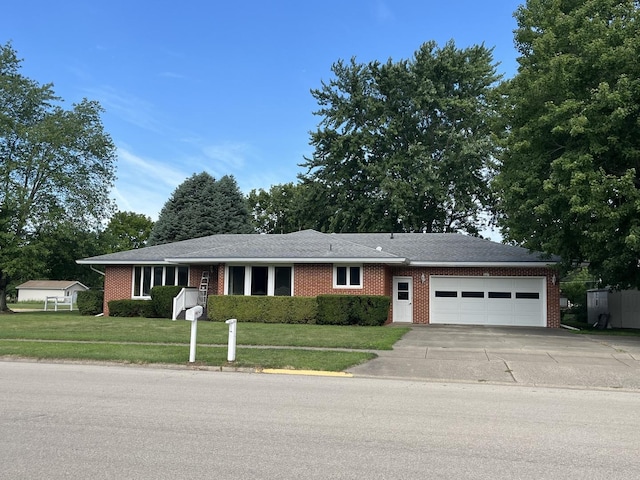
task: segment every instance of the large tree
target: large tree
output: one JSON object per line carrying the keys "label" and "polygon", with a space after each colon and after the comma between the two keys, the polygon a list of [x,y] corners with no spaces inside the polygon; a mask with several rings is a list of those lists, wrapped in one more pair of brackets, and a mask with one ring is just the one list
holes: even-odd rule
{"label": "large tree", "polygon": [[112,206],[109,195],[114,179],[115,148],[111,139],[104,131],[100,116],[102,110],[99,104],[85,99],[68,109],[62,107],[60,98],[56,97],[51,84],[42,85],[20,74],[21,62],[10,44],[0,46],[0,311],[6,311],[6,288],[12,276],[21,276],[30,271],[36,275],[44,248],[38,233],[55,228],[59,223],[81,229],[98,226],[108,215]]}
{"label": "large tree", "polygon": [[125,212],[117,211],[111,218],[107,226],[101,236],[101,242],[106,253],[111,253],[140,248],[146,246],[149,237],[154,224],[150,217],[133,212]]}
{"label": "large tree", "polygon": [[290,183],[274,185],[267,191],[263,189],[253,190],[249,193],[248,200],[249,209],[253,217],[254,228],[260,233],[288,233],[309,228],[317,228],[317,223],[314,219],[318,217],[318,206],[310,195],[310,186],[302,183],[295,184],[291,182]]}
{"label": "large tree", "polygon": [[503,112],[507,137],[501,156],[501,171],[495,183],[500,200],[501,224],[505,238],[535,250],[561,255],[567,265],[589,262],[592,271],[606,284],[622,287],[631,285],[640,286],[640,64],[640,18],[638,0],[530,0],[515,12],[518,27],[515,33],[515,42],[519,52],[519,68],[515,77],[504,85],[503,93],[508,101]]}
{"label": "large tree", "polygon": [[148,241],[148,245],[154,245],[224,233],[250,233],[254,231],[252,227],[246,201],[232,176],[225,176],[216,181],[209,173],[203,172],[191,176],[178,186],[161,210],[158,220],[154,225]]}
{"label": "large tree", "polygon": [[489,120],[495,111],[491,90],[498,78],[490,49],[480,46],[458,49],[452,41],[440,49],[433,41],[423,44],[411,60],[361,63],[339,61],[332,66],[333,78],[312,93],[321,108],[315,113],[322,117],[318,130],[311,134],[311,144],[316,149],[303,165],[309,170],[300,179],[316,184],[317,203],[331,208],[328,217],[324,207],[312,212],[327,217],[322,229],[330,231],[416,231],[439,232],[462,231],[476,235],[483,225],[482,214],[491,204],[489,185],[490,165],[494,149]]}

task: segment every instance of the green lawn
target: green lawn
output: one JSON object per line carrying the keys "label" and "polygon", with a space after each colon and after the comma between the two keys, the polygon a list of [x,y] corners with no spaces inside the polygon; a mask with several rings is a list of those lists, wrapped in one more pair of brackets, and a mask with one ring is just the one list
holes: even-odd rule
{"label": "green lawn", "polygon": [[[75,312],[26,312],[0,316],[0,355],[53,359],[79,359],[136,363],[159,363],[182,364],[188,361],[191,322],[156,319],[81,316]],[[389,349],[409,329],[392,327],[357,327],[240,323],[237,327],[237,341],[238,347],[235,365],[260,368],[286,368],[340,371],[375,357],[374,353],[329,350],[328,349],[379,350]],[[226,364],[228,329],[227,324],[202,321],[198,323],[197,351],[196,356],[197,363],[216,366]],[[314,350],[281,348],[276,347],[306,347]],[[243,348],[243,346],[261,346],[273,348]]]}

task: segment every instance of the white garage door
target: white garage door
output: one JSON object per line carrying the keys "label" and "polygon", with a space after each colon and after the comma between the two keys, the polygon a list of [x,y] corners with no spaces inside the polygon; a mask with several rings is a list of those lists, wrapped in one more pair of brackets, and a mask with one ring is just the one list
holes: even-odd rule
{"label": "white garage door", "polygon": [[546,300],[544,289],[544,278],[448,277],[430,277],[430,323],[435,324],[503,325],[532,326],[546,326]]}

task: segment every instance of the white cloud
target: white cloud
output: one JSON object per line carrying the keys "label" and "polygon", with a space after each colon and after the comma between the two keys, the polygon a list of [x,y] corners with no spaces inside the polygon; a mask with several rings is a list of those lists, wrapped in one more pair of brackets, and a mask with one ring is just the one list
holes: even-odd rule
{"label": "white cloud", "polygon": [[378,22],[385,23],[395,19],[395,16],[393,12],[384,1],[379,0],[376,5],[375,15]]}
{"label": "white cloud", "polygon": [[156,132],[161,132],[161,125],[158,120],[158,115],[151,103],[140,98],[134,95],[118,92],[114,88],[107,86],[85,89],[88,96],[98,101],[105,109],[107,113],[115,115],[132,124],[149,131]]}
{"label": "white cloud", "polygon": [[214,161],[214,170],[218,170],[218,166],[229,168],[235,171],[243,168],[248,157],[253,157],[254,155],[251,148],[248,144],[238,143],[226,143],[222,144],[205,146],[203,152],[207,158]]}

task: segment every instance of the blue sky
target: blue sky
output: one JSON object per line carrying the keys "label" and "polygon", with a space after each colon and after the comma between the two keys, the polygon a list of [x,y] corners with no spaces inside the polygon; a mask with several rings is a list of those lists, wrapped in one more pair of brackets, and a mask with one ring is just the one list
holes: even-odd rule
{"label": "blue sky", "polygon": [[493,48],[499,72],[511,78],[517,67],[512,33],[516,25],[512,15],[521,2],[514,0],[239,0],[229,1],[183,0],[177,3],[161,0],[20,0],[3,5],[0,43],[10,42],[24,61],[21,73],[41,83],[53,82],[56,93],[69,105],[85,97],[100,102],[106,110],[102,121],[118,148],[117,180],[113,195],[120,210],[146,214],[154,219],[177,186],[192,174],[207,171],[215,177],[234,175],[243,192],[296,180],[304,156],[310,156],[309,133],[316,128],[320,118],[312,114],[318,107],[309,91],[331,78],[330,66],[338,60],[354,57],[360,62],[408,59],[425,41],[434,40],[440,45],[452,39],[459,48],[482,43]]}

